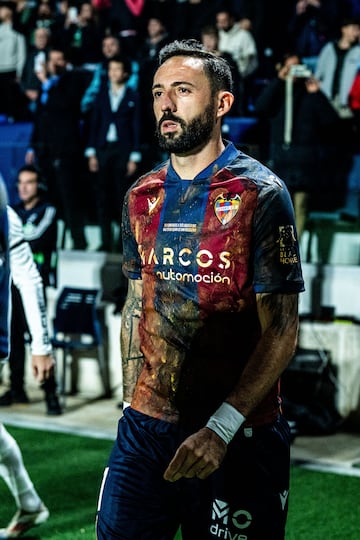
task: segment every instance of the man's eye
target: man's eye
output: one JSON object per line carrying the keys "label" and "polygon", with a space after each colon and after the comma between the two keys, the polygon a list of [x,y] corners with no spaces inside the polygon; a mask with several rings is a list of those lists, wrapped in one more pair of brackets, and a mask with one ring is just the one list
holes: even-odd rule
{"label": "man's eye", "polygon": [[179,87],[178,89],[179,93],[180,93],[184,94],[189,93],[189,89],[184,87]]}

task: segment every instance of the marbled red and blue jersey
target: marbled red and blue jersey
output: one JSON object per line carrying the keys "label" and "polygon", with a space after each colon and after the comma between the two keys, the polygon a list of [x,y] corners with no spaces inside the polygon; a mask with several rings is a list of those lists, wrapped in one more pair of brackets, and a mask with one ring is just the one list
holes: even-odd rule
{"label": "marbled red and blue jersey", "polygon": [[[260,337],[260,327],[256,306],[256,293],[298,293],[304,289],[291,200],[284,184],[266,167],[228,143],[220,157],[192,180],[181,180],[169,162],[139,179],[127,193],[123,215],[124,273],[131,279],[143,279],[143,309],[140,324],[141,347],[145,360],[131,405],[145,414],[173,422],[178,421],[204,423],[226,397],[235,384]],[[278,384],[247,420],[257,424],[271,421],[279,411]]]}

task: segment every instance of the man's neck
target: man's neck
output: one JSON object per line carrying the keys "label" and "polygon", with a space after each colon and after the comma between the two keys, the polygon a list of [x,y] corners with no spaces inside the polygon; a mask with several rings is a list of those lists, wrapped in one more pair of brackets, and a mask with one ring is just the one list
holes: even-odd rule
{"label": "man's neck", "polygon": [[157,44],[164,38],[166,34],[164,33],[160,34],[159,34],[149,37],[149,42],[152,44]]}
{"label": "man's neck", "polygon": [[338,42],[338,45],[339,49],[343,50],[347,50],[351,48],[352,47],[352,43],[350,43],[347,39],[343,38],[340,38]]}
{"label": "man's neck", "polygon": [[38,203],[40,201],[40,197],[37,196],[31,199],[26,202],[23,202],[23,207],[24,205],[25,210],[30,210],[34,208]]}
{"label": "man's neck", "polygon": [[112,93],[117,94],[120,90],[124,88],[125,84],[126,83],[119,83],[121,84],[115,83],[110,83],[110,89]]}
{"label": "man's neck", "polygon": [[171,162],[174,169],[180,177],[179,178],[192,180],[202,171],[218,158],[223,151],[225,146],[220,136],[219,139],[212,141],[195,153],[184,155],[171,154]]}

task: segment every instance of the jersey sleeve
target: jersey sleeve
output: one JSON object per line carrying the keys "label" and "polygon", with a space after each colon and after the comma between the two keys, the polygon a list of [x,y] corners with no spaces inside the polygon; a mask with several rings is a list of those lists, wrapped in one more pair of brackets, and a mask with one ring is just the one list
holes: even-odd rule
{"label": "jersey sleeve", "polygon": [[289,193],[285,186],[278,178],[274,183],[265,185],[259,195],[258,204],[254,217],[254,270],[253,285],[256,293],[297,293],[304,290],[304,284],[302,274],[299,247],[295,224],[294,211]]}
{"label": "jersey sleeve", "polygon": [[43,282],[35,264],[30,246],[24,239],[23,235],[21,222],[15,211],[8,207],[9,229],[10,263],[10,270],[12,279],[15,285],[19,290],[24,308],[26,319],[32,340],[31,345],[32,354],[41,355],[50,354],[52,350],[51,343],[49,338],[46,308],[43,287]]}
{"label": "jersey sleeve", "polygon": [[141,279],[141,261],[136,240],[132,229],[130,220],[129,201],[130,192],[128,192],[125,198],[122,214],[122,230],[123,252],[123,264],[122,269],[125,276],[130,279]]}

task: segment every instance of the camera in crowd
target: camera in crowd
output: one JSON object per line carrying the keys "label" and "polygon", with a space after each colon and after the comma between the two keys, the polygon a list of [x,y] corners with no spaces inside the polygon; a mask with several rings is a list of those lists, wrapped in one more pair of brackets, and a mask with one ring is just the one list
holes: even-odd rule
{"label": "camera in crowd", "polygon": [[295,78],[309,78],[313,75],[311,71],[306,65],[302,64],[297,64],[295,65],[290,66],[289,76]]}

